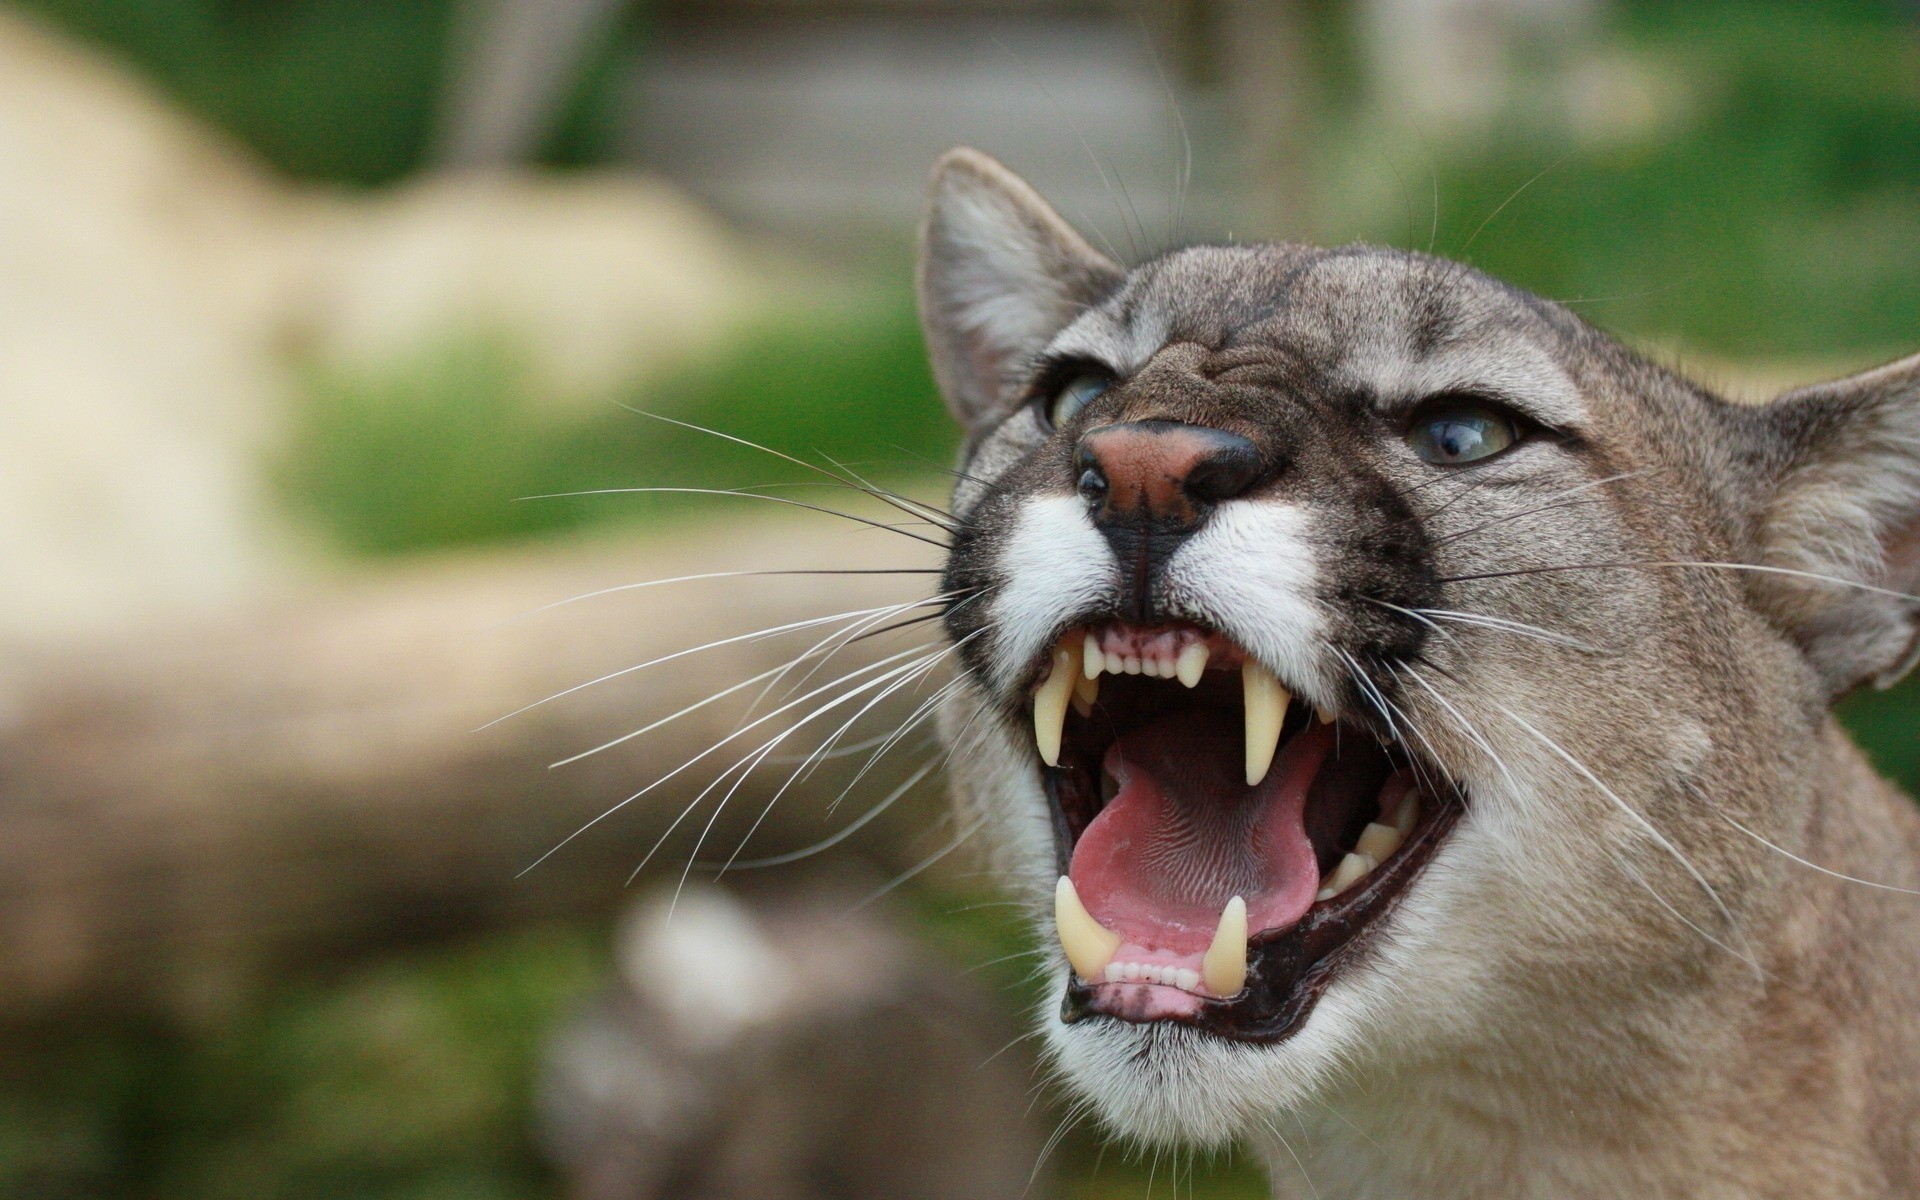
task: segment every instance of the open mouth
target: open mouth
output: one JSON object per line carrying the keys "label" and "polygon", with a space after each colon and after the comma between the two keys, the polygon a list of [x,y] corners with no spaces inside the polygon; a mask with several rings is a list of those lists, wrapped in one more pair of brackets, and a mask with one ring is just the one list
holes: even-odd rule
{"label": "open mouth", "polygon": [[1054,813],[1063,870],[1055,896],[1058,933],[1073,971],[1063,1004],[1063,1021],[1105,1016],[1132,1022],[1176,1021],[1241,1041],[1274,1042],[1294,1033],[1333,976],[1351,962],[1456,821],[1464,798],[1436,767],[1396,740],[1296,702],[1273,672],[1220,633],[1185,624],[1147,627],[1110,622],[1070,630],[1054,645],[1033,692],[1034,735]]}

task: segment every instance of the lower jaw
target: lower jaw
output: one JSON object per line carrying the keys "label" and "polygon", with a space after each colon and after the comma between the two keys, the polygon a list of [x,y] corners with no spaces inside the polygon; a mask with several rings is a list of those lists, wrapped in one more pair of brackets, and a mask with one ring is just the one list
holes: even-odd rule
{"label": "lower jaw", "polygon": [[1249,940],[1246,984],[1236,996],[1215,998],[1159,984],[1126,982],[1089,983],[1070,974],[1059,1015],[1065,1025],[1100,1019],[1140,1024],[1175,1023],[1231,1041],[1269,1045],[1285,1041],[1299,1031],[1333,980],[1365,959],[1376,931],[1387,921],[1413,879],[1422,871],[1463,812],[1464,800],[1457,795],[1438,799],[1394,859],[1393,869],[1377,871],[1339,896],[1316,904],[1292,927],[1258,933]]}

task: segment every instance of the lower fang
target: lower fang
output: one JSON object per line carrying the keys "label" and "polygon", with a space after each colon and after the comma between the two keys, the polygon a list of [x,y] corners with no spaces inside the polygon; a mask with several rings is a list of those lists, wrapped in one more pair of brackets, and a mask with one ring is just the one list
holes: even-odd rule
{"label": "lower fang", "polygon": [[1236,896],[1229,900],[1223,911],[1213,940],[1203,957],[1201,979],[1211,993],[1222,997],[1235,995],[1244,987],[1247,973],[1248,926],[1246,905],[1242,897]]}

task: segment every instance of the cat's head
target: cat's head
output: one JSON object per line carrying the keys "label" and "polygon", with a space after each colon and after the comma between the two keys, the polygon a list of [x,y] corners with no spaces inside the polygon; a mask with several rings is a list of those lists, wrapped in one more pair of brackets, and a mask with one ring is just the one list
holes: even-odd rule
{"label": "cat's head", "polygon": [[945,586],[964,679],[944,713],[958,797],[1049,927],[1053,989],[1042,1017],[1054,1059],[1115,1128],[1145,1137],[1220,1138],[1371,1072],[1464,1062],[1495,1076],[1544,1055],[1604,1065],[1616,1017],[1657,1042],[1660,1010],[1753,963],[1756,925],[1770,920],[1786,858],[1819,799],[1812,768],[1832,698],[1863,680],[1891,681],[1916,657],[1920,586],[1920,359],[1757,406],[1733,406],[1625,349],[1562,308],[1447,260],[1375,247],[1197,246],[1124,269],[1093,249],[1022,182],[984,155],[957,150],[939,163],[922,240],[920,300],[936,378],[967,435]]}

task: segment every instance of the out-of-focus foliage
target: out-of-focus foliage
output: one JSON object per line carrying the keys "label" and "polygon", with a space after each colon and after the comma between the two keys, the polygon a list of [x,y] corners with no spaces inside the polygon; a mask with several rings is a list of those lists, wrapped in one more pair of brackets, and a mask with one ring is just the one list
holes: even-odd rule
{"label": "out-of-focus foliage", "polygon": [[[733,502],[693,496],[617,493],[639,487],[728,488],[820,479],[769,454],[650,418],[647,413],[666,415],[819,462],[830,459],[885,478],[930,474],[949,463],[955,436],[932,384],[911,310],[900,304],[873,311],[763,325],[739,338],[718,359],[600,402],[557,402],[532,395],[511,347],[482,334],[449,341],[380,376],[316,373],[282,472],[289,495],[348,550],[387,553],[554,532],[596,523],[629,522]],[[783,492],[809,503],[838,504],[832,494]],[[615,494],[560,496],[555,494],[615,488]]]}
{"label": "out-of-focus foliage", "polygon": [[1369,234],[1424,249],[1438,207],[1436,249],[1576,308],[1604,327],[1743,357],[1783,358],[1884,352],[1920,343],[1920,41],[1912,12],[1892,3],[1700,0],[1625,5],[1614,15],[1617,48],[1659,88],[1653,103],[1669,110],[1636,129],[1584,141],[1524,109],[1506,114],[1490,135],[1457,145],[1426,148],[1404,172],[1407,216]]}
{"label": "out-of-focus foliage", "polygon": [[442,1200],[505,1200],[554,1194],[529,1134],[532,1079],[542,1034],[597,982],[605,937],[599,930],[539,929],[355,969],[335,978],[303,977],[281,983],[269,1003],[210,1032],[100,1026],[71,1031],[67,1045],[30,1047],[16,1042],[0,1071],[0,1196],[55,1200],[123,1196],[167,1200]]}
{"label": "out-of-focus foliage", "polygon": [[[430,149],[447,69],[454,0],[12,0],[18,6],[116,53],[205,119],[251,145],[280,169],[299,177],[362,184],[387,182],[423,165]],[[620,25],[593,53],[545,148],[544,160],[569,166],[602,160],[610,140],[614,49],[634,37],[635,22]]]}

